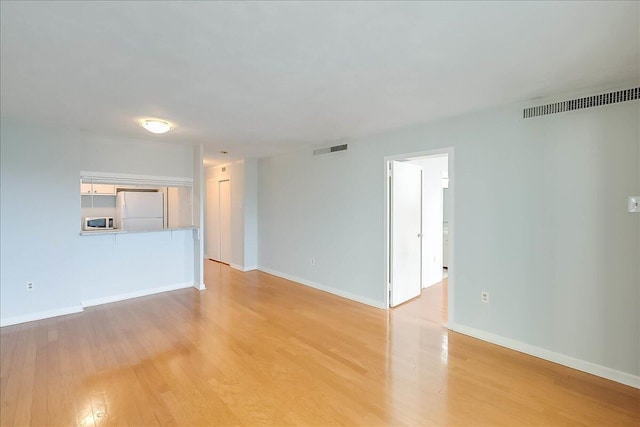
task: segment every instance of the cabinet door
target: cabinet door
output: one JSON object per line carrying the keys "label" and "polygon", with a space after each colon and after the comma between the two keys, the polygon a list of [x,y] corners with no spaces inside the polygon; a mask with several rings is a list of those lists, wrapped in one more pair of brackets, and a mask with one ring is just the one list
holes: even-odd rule
{"label": "cabinet door", "polygon": [[98,195],[115,195],[116,193],[115,189],[115,185],[103,184],[95,184],[94,182],[93,187],[93,194]]}
{"label": "cabinet door", "polygon": [[81,181],[81,185],[80,190],[81,194],[91,194],[92,192],[92,187],[91,183],[82,183]]}

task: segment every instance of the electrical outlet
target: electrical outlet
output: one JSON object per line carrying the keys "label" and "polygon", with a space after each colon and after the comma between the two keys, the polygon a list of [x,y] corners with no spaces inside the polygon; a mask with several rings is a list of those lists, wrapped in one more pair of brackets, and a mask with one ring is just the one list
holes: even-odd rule
{"label": "electrical outlet", "polygon": [[485,303],[489,303],[489,293],[486,291],[482,291],[481,294],[481,302]]}
{"label": "electrical outlet", "polygon": [[315,258],[312,257],[310,260],[310,264],[311,266],[315,266],[316,265]]}
{"label": "electrical outlet", "polygon": [[28,282],[26,285],[27,290],[32,290],[33,288],[33,284],[32,282]]}

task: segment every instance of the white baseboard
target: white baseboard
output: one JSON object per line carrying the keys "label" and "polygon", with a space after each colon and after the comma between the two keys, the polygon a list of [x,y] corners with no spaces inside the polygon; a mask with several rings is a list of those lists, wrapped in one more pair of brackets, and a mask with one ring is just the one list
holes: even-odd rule
{"label": "white baseboard", "polygon": [[198,285],[191,282],[186,282],[177,284],[154,288],[133,292],[83,301],[81,305],[52,310],[8,318],[4,318],[0,319],[0,327],[18,324],[60,316],[70,314],[84,312],[84,308],[125,300],[175,290],[193,287],[200,290],[206,289],[204,284]]}
{"label": "white baseboard", "polygon": [[248,272],[249,271],[258,269],[258,267],[256,266],[250,266],[246,267],[236,264],[230,263],[229,266],[234,269],[237,270],[244,272]]}
{"label": "white baseboard", "polygon": [[192,284],[193,288],[194,288],[201,291],[204,290],[206,290],[206,287],[204,283],[199,283],[201,284],[195,283]]}
{"label": "white baseboard", "polygon": [[87,300],[82,302],[82,307],[90,307],[125,300],[146,296],[164,292],[192,287],[194,287],[194,282],[186,282],[177,284],[154,288],[122,294]]}
{"label": "white baseboard", "polygon": [[30,314],[0,319],[0,327],[18,324],[55,317],[82,312],[84,308],[80,305],[74,306],[51,310]]}
{"label": "white baseboard", "polygon": [[311,281],[297,277],[261,266],[258,266],[257,269],[263,272],[289,280],[304,285],[326,292],[351,300],[381,309],[386,309],[384,302],[377,301],[372,299],[334,288],[330,287]]}
{"label": "white baseboard", "polygon": [[565,366],[597,376],[640,389],[640,377],[632,374],[623,372],[610,368],[538,347],[473,328],[457,324],[450,324],[448,329],[504,347],[530,355]]}

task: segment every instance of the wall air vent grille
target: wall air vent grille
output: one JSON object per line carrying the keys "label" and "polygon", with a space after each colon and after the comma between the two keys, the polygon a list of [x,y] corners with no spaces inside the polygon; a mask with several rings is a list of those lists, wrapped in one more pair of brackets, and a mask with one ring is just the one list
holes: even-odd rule
{"label": "wall air vent grille", "polygon": [[523,118],[529,118],[587,108],[640,99],[640,87],[630,89],[622,90],[603,94],[586,97],[528,108],[523,109]]}
{"label": "wall air vent grille", "polygon": [[348,144],[343,144],[341,145],[337,145],[335,146],[318,149],[313,150],[313,154],[314,156],[319,155],[331,153],[340,151],[344,151],[348,149]]}

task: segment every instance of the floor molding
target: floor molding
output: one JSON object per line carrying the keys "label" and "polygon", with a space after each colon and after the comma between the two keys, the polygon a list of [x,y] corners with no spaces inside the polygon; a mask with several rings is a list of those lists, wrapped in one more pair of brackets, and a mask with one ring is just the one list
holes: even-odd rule
{"label": "floor molding", "polygon": [[256,267],[260,271],[298,283],[307,286],[345,298],[354,301],[381,309],[386,309],[384,302],[377,301],[369,298],[360,296],[355,294],[330,287],[311,281],[284,273],[261,266]]}
{"label": "floor molding", "polygon": [[638,376],[613,369],[580,359],[558,353],[535,346],[486,332],[481,330],[458,324],[451,324],[449,328],[454,331],[463,334],[526,354],[594,375],[636,388],[640,390],[640,376]]}
{"label": "floor molding", "polygon": [[177,284],[147,289],[133,292],[110,296],[82,301],[82,307],[89,307],[136,298],[155,294],[165,292],[181,289],[192,287],[194,287],[194,282],[186,282]]}
{"label": "floor molding", "polygon": [[199,286],[191,281],[177,284],[154,288],[122,294],[83,301],[80,306],[74,306],[40,312],[7,318],[0,319],[0,327],[8,326],[23,323],[77,313],[84,311],[84,308],[120,301],[176,290],[192,287],[201,290],[206,290],[204,284]]}
{"label": "floor molding", "polygon": [[251,270],[256,270],[259,268],[256,266],[249,266],[245,267],[237,264],[230,263],[229,266],[234,269],[237,270],[244,272],[253,271]]}
{"label": "floor molding", "polygon": [[18,324],[39,320],[61,316],[71,314],[79,313],[83,311],[83,307],[80,305],[76,306],[73,306],[57,309],[45,311],[24,315],[7,318],[0,319],[0,327],[8,326]]}
{"label": "floor molding", "polygon": [[234,269],[240,271],[244,272],[245,271],[243,266],[237,264],[229,263],[229,266]]}

